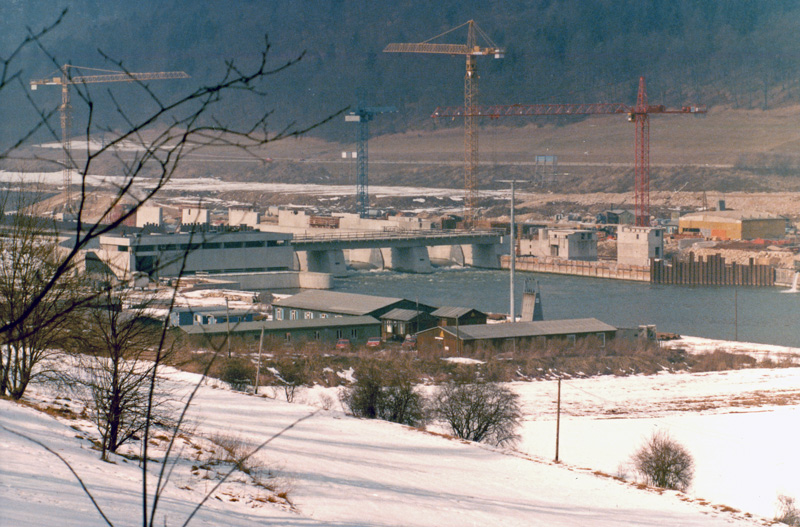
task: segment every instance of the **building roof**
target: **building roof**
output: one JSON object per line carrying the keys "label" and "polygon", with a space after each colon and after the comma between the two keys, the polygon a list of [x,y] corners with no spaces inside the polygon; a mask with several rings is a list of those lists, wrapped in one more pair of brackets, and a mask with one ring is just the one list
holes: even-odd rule
{"label": "building roof", "polygon": [[395,308],[380,316],[380,319],[385,320],[410,321],[421,315],[426,315],[427,313],[423,311],[419,311],[410,309]]}
{"label": "building roof", "polygon": [[687,214],[680,217],[679,220],[707,221],[720,222],[735,222],[751,220],[781,220],[785,218],[769,212],[753,212],[734,210],[726,210],[724,211],[706,211]]}
{"label": "building roof", "polygon": [[[255,333],[260,332],[263,326],[265,332],[281,330],[304,329],[332,328],[371,325],[379,325],[380,321],[370,316],[350,316],[348,317],[341,317],[318,319],[303,319],[293,320],[241,322],[230,326],[230,332],[235,333],[251,332]],[[214,324],[183,326],[179,327],[189,335],[211,335],[228,333],[228,324],[224,323]]]}
{"label": "building roof", "polygon": [[463,340],[474,340],[504,338],[544,336],[607,332],[617,331],[615,327],[593,318],[584,318],[582,319],[571,319],[540,321],[508,323],[484,324],[463,326],[457,329],[451,326],[440,328],[455,336],[459,336]]}
{"label": "building roof", "polygon": [[459,318],[473,311],[479,312],[473,308],[459,307],[444,306],[432,312],[431,314],[436,317],[445,318]]}
{"label": "building roof", "polygon": [[258,314],[258,311],[253,309],[227,309],[223,306],[220,308],[216,307],[199,309],[194,311],[194,314],[219,316],[224,315],[234,316],[245,315],[254,315]]}
{"label": "building roof", "polygon": [[322,290],[308,290],[284,299],[274,302],[275,306],[344,314],[351,315],[365,315],[387,307],[402,301],[404,299]]}

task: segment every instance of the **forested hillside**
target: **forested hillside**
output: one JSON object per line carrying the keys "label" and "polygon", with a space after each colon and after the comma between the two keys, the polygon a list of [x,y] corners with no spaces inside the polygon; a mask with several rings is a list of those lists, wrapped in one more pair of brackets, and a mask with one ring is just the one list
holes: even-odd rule
{"label": "forested hillside", "polygon": [[[479,59],[481,103],[594,102],[634,102],[638,76],[646,75],[651,102],[673,105],[691,102],[747,108],[771,107],[800,101],[800,4],[793,0],[520,0],[496,2],[461,0],[375,2],[364,0],[235,0],[139,0],[135,2],[92,0],[3,0],[0,10],[4,30],[0,34],[0,56],[6,59],[30,27],[35,30],[55,21],[64,7],[69,9],[63,21],[41,41],[60,63],[115,69],[98,51],[120,61],[131,71],[185,70],[192,81],[153,82],[155,92],[164,96],[221,78],[227,59],[244,63],[256,61],[266,34],[271,44],[270,61],[276,67],[305,53],[299,64],[274,77],[270,89],[276,128],[292,120],[307,124],[355,102],[355,88],[365,86],[368,103],[396,105],[401,111],[395,118],[375,121],[374,132],[381,133],[434,126],[428,117],[435,106],[463,104],[464,58],[455,56],[382,53],[388,42],[422,42],[472,19],[506,52],[505,60]],[[14,60],[24,85],[3,94],[0,111],[5,118],[0,138],[5,142],[17,137],[23,126],[35,117],[26,108],[21,89],[29,79],[49,75],[57,68],[40,49],[29,47]],[[35,102],[44,106],[58,105],[57,88],[49,87],[35,93]],[[330,139],[352,132],[337,120],[316,132]],[[258,110],[245,98],[227,107],[231,118]],[[140,96],[130,87],[115,85],[114,93],[133,102]],[[464,43],[466,28],[435,41]],[[109,87],[97,84],[92,90],[99,98]],[[76,103],[76,125],[86,115]],[[98,115],[113,127],[114,115]]]}

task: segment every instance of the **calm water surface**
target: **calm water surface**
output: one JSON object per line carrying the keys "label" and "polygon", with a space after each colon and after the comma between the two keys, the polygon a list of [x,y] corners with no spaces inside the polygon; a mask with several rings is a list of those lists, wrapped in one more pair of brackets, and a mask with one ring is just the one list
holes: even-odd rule
{"label": "calm water surface", "polygon": [[[783,288],[766,288],[664,285],[546,274],[516,272],[517,315],[520,311],[524,278],[535,278],[540,284],[545,319],[593,317],[618,327],[633,327],[643,324],[656,324],[658,330],[702,337],[734,340],[738,332],[738,340],[796,347],[800,347],[800,293],[783,293]],[[398,273],[386,271],[356,271],[347,277],[335,279],[335,290],[347,292],[406,298],[437,306],[464,306],[490,312],[509,313],[509,271],[440,268],[428,275]]]}

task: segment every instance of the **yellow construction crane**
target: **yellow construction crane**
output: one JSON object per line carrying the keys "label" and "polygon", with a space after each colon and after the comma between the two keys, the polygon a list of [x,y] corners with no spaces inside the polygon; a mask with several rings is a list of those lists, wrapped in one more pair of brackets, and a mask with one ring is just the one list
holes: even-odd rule
{"label": "yellow construction crane", "polygon": [[[129,82],[168,79],[185,79],[190,77],[184,71],[137,73],[81,67],[66,64],[58,70],[58,75],[42,79],[35,79],[30,81],[31,90],[36,90],[39,85],[60,85],[62,89],[62,102],[60,108],[60,113],[63,155],[64,159],[64,186],[66,211],[71,212],[71,174],[73,167],[70,139],[71,112],[69,86],[79,84],[115,82]],[[104,72],[104,74],[94,75],[72,75],[70,69]]]}
{"label": "yellow construction crane", "polygon": [[[464,117],[465,129],[464,145],[465,155],[464,175],[465,183],[465,222],[471,226],[474,219],[478,196],[477,170],[478,166],[478,135],[475,123],[476,116],[471,110],[478,105],[478,79],[476,59],[479,56],[492,56],[497,59],[503,58],[505,50],[497,46],[477,25],[474,21],[470,20],[466,23],[421,43],[393,43],[386,46],[384,52],[432,53],[455,55],[464,55],[466,59],[466,69],[464,89],[464,104],[466,112]],[[435,43],[431,41],[464,27],[468,25],[467,44],[457,44]],[[478,45],[479,36],[489,45],[483,46]]]}

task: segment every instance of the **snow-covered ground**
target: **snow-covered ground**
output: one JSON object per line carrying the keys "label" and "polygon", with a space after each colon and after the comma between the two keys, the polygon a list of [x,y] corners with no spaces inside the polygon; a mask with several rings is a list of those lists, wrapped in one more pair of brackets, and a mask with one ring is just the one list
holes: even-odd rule
{"label": "snow-covered ground", "polygon": [[[522,400],[525,416],[521,441],[516,450],[493,449],[390,423],[345,417],[330,390],[310,389],[300,399],[327,406],[274,441],[258,456],[274,475],[279,489],[287,490],[295,508],[269,503],[269,492],[237,480],[222,487],[191,525],[250,525],[262,523],[299,526],[434,525],[662,526],[755,525],[763,522],[750,514],[773,517],[778,493],[800,496],[796,447],[800,369],[761,369],[714,373],[578,379],[562,382],[561,465],[554,464],[556,382],[513,383]],[[90,448],[91,426],[79,420],[58,420],[27,407],[0,400],[0,525],[104,525],[69,470],[49,452],[7,430],[35,437],[70,461],[115,525],[141,525],[140,474],[136,463],[117,456],[111,464],[99,461],[98,452]],[[226,433],[254,445],[319,408],[233,392],[210,383],[201,387],[192,409],[192,428],[199,437]],[[689,448],[697,463],[696,481],[688,494],[644,490],[612,478],[643,439],[655,428],[664,428]],[[183,455],[190,459],[176,465],[160,511],[166,516],[155,524],[179,525],[214,481],[191,469],[203,448],[184,444]],[[171,371],[169,381],[184,392],[197,378],[194,374]],[[30,399],[52,402],[53,396],[37,386]],[[58,400],[79,412],[76,401]]]}
{"label": "snow-covered ground", "polygon": [[[252,191],[287,194],[308,194],[320,196],[349,196],[353,193],[352,185],[329,185],[222,181],[216,178],[173,178],[163,189],[167,191],[184,192],[248,192]],[[412,196],[424,198],[447,199],[453,202],[463,201],[464,190],[455,188],[442,188],[370,185],[370,193],[378,198],[389,197],[405,197]],[[0,181],[12,184],[37,184],[57,186],[63,185],[63,172],[44,173],[0,171]],[[86,181],[88,185],[113,189],[122,185],[124,180],[121,176],[98,175],[86,175]],[[154,179],[138,178],[134,187],[145,189],[153,188],[156,183]],[[508,190],[491,191],[482,191],[482,195],[505,199],[509,194]],[[78,184],[78,175],[73,173],[73,183]]]}

